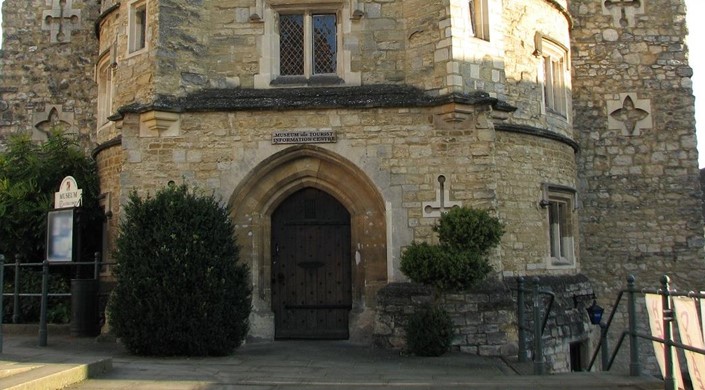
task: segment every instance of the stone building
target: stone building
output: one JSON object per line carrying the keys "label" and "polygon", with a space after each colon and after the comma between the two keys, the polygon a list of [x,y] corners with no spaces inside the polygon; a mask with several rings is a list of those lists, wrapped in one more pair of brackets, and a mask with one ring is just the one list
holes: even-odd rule
{"label": "stone building", "polygon": [[[369,341],[374,329],[379,289],[406,278],[399,270],[400,251],[414,240],[434,240],[432,227],[443,210],[460,205],[490,209],[508,226],[500,247],[493,255],[494,279],[511,284],[516,276],[538,276],[577,281],[565,289],[567,296],[591,285],[603,306],[608,306],[630,273],[644,285],[652,285],[666,272],[681,286],[696,288],[705,278],[693,100],[687,55],[684,0],[650,0],[443,0],[4,0],[0,134],[27,132],[40,141],[49,125],[76,134],[98,162],[107,216],[106,256],[115,238],[120,209],[132,189],[143,195],[176,181],[214,190],[231,209],[243,260],[251,266],[254,295],[251,336],[259,338],[348,338]],[[581,326],[555,347],[557,356],[565,355],[570,342],[585,340],[592,331]],[[516,343],[516,334],[508,330],[503,343]]]}

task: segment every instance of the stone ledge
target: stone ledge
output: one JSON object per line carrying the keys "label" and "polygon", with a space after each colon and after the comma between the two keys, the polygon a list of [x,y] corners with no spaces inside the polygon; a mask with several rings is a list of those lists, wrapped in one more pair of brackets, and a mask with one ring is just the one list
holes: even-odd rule
{"label": "stone ledge", "polygon": [[328,109],[335,108],[383,108],[406,107],[434,107],[450,103],[492,106],[499,111],[512,111],[517,109],[490,96],[485,92],[479,91],[469,94],[453,94],[441,96],[430,96],[420,89],[410,86],[381,84],[356,87],[329,87],[262,89],[211,89],[195,92],[183,97],[158,95],[153,102],[144,104],[136,103],[121,107],[109,119],[115,121],[130,113],[142,113],[153,110],[178,113],[187,112],[222,112],[246,110]]}

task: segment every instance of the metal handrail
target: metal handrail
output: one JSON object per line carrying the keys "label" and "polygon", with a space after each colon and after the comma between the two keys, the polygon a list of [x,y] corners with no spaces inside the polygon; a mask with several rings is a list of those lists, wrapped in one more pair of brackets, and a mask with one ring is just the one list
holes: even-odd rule
{"label": "metal handrail", "polygon": [[552,292],[547,290],[539,290],[540,295],[541,294],[548,295],[550,296],[549,304],[547,306],[542,325],[541,335],[543,335],[545,331],[549,317],[551,311],[555,300],[555,293]]}
{"label": "metal handrail", "polygon": [[[517,288],[511,288],[511,290],[517,290],[517,295],[518,317],[517,319],[519,332],[518,337],[518,358],[519,362],[526,362],[526,336],[525,331],[533,329],[534,337],[534,352],[533,356],[534,366],[534,373],[540,375],[544,373],[543,349],[542,340],[553,305],[555,301],[555,293],[550,291],[541,289],[539,284],[540,280],[537,276],[533,279],[534,285],[532,289],[528,289],[524,288],[525,279],[522,277],[517,277]],[[528,292],[532,293],[533,305],[534,326],[530,328],[526,326],[525,299],[524,294]],[[550,298],[544,314],[543,320],[540,319],[539,298],[539,294],[548,295]],[[537,325],[541,322],[540,329]]]}
{"label": "metal handrail", "polygon": [[597,347],[594,352],[587,369],[587,372],[591,370],[593,366],[599,352],[607,336],[609,330],[622,298],[623,294],[629,290],[623,289],[619,293],[612,308],[612,311],[605,326],[602,329],[599,342]]}
{"label": "metal handrail", "polygon": [[[23,296],[34,297],[41,296],[40,312],[39,346],[47,346],[47,305],[48,297],[64,297],[71,296],[71,293],[48,293],[48,287],[49,265],[69,265],[73,266],[84,265],[94,265],[94,279],[99,281],[99,273],[103,265],[114,265],[114,262],[102,262],[100,256],[100,252],[94,253],[94,261],[86,262],[77,261],[57,262],[58,261],[50,262],[47,259],[40,263],[21,263],[19,255],[15,256],[15,262],[6,264],[4,256],[0,253],[0,313],[2,315],[2,304],[5,296],[14,296],[14,305],[13,322],[17,323],[18,319],[19,296]],[[20,267],[42,266],[42,293],[19,293],[19,273]],[[15,289],[14,293],[4,293],[4,271],[5,267],[15,267]],[[3,344],[3,340],[2,327],[0,326],[0,354],[2,352]],[[2,324],[2,316],[0,315],[0,324]]]}
{"label": "metal handrail", "polygon": [[[701,299],[705,299],[705,294],[692,291],[684,292],[669,289],[670,278],[664,275],[661,281],[662,285],[661,289],[645,288],[638,291],[634,287],[635,277],[629,276],[628,280],[628,289],[620,291],[607,324],[602,331],[599,344],[590,362],[587,370],[591,370],[597,355],[601,347],[618,306],[624,291],[630,293],[629,308],[629,330],[623,331],[610,357],[606,359],[603,352],[603,368],[606,372],[610,370],[624,341],[625,337],[629,336],[631,341],[630,376],[640,376],[640,366],[636,340],[640,338],[664,344],[664,389],[669,390],[676,389],[676,381],[674,377],[673,352],[672,347],[679,348],[699,354],[705,355],[705,349],[681,343],[673,339],[672,322],[675,321],[674,314],[671,304],[671,297],[675,296]],[[642,333],[636,332],[635,300],[633,296],[637,292],[643,294],[655,294],[663,296],[663,305],[662,309],[663,315],[664,337],[661,338]]]}

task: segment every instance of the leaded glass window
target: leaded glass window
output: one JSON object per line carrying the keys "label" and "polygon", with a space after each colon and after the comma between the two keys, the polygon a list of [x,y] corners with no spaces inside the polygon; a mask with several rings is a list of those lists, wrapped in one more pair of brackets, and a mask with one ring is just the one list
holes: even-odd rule
{"label": "leaded glass window", "polygon": [[304,75],[304,20],[302,14],[294,15],[280,15],[280,71],[281,75]]}
{"label": "leaded glass window", "polygon": [[323,15],[313,15],[313,33],[314,37],[313,44],[313,74],[336,73],[336,67],[337,46],[336,27],[336,16],[332,14],[327,14]]}
{"label": "leaded glass window", "polygon": [[337,70],[337,14],[313,14],[306,12],[298,14],[281,14],[279,18],[280,60],[279,75],[284,76],[303,76],[307,77],[320,74],[335,74]]}

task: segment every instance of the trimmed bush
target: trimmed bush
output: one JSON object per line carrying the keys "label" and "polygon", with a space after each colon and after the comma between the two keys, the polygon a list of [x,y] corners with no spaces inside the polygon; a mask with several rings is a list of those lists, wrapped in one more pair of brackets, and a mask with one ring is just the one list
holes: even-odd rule
{"label": "trimmed bush", "polygon": [[440,356],[447,352],[451,344],[453,335],[453,324],[449,314],[444,309],[435,306],[425,305],[411,315],[405,328],[406,333],[407,347],[409,351],[419,356]]}
{"label": "trimmed bush", "polygon": [[490,216],[487,211],[464,208],[455,208],[441,216],[434,230],[439,233],[439,245],[433,245],[422,243],[413,243],[401,254],[401,271],[409,277],[412,281],[433,286],[441,290],[466,290],[485,278],[493,270],[487,258],[490,249],[499,244],[504,228],[497,218]]}
{"label": "trimmed bush", "polygon": [[440,242],[457,250],[470,252],[482,256],[486,256],[490,250],[499,244],[504,231],[504,227],[498,219],[492,216],[485,210],[481,210],[464,207],[458,207],[452,209],[443,215],[433,229],[438,234]]}
{"label": "trimmed bush", "polygon": [[109,302],[110,326],[130,352],[142,355],[157,355],[220,356],[230,354],[242,343],[249,329],[248,319],[251,309],[251,290],[248,267],[238,263],[239,252],[234,240],[234,230],[226,209],[219,205],[213,196],[197,196],[182,185],[161,190],[152,198],[141,199],[133,192],[125,208],[117,244],[115,273],[117,284]]}

